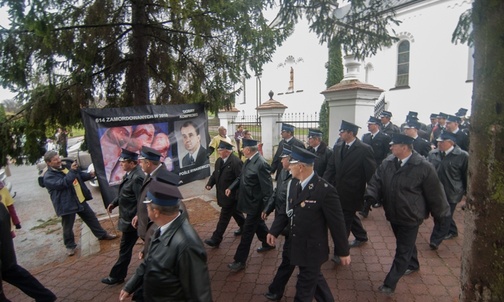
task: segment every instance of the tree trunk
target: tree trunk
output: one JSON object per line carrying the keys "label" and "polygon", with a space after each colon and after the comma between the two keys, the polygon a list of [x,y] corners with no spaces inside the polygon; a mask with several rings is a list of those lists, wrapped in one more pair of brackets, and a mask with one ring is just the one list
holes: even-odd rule
{"label": "tree trunk", "polygon": [[504,86],[502,82],[504,78],[504,17],[504,2],[500,0],[475,0],[473,6],[473,18],[475,57],[473,100],[471,114],[471,131],[469,177],[470,181],[465,218],[465,229],[462,259],[461,284],[461,301],[504,301],[504,295],[504,108]]}
{"label": "tree trunk", "polygon": [[129,59],[131,60],[126,76],[125,100],[127,105],[132,106],[145,105],[150,103],[149,94],[149,79],[147,63],[147,55],[149,43],[148,36],[146,4],[144,0],[131,0],[132,18],[132,36],[129,45],[131,54]]}

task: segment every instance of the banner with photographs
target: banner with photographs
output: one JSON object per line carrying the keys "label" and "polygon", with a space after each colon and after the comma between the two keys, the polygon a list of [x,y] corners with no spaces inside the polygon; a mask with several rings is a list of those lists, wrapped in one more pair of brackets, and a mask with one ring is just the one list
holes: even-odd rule
{"label": "banner with photographs", "polygon": [[210,166],[206,147],[209,142],[208,124],[207,115],[202,105],[187,104],[185,105],[154,105],[118,108],[86,108],[81,111],[86,133],[86,139],[100,187],[105,206],[111,203],[117,194],[118,188],[125,174],[118,161],[123,148],[139,154],[142,146],[148,146],[160,152],[164,168],[180,176],[181,184],[189,183],[195,180],[207,178],[210,174]]}

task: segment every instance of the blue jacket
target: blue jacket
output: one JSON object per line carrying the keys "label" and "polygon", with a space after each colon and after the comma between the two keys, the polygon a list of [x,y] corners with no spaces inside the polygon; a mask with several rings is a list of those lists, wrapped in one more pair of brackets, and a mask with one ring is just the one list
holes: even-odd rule
{"label": "blue jacket", "polygon": [[91,175],[88,173],[80,171],[75,171],[69,168],[69,172],[65,174],[61,171],[50,168],[49,167],[44,176],[43,181],[44,186],[46,187],[50,195],[55,211],[58,216],[66,215],[75,213],[85,210],[79,201],[75,191],[74,184],[73,186],[74,181],[78,181],[79,183],[86,201],[92,199],[91,192],[83,182],[92,179]]}

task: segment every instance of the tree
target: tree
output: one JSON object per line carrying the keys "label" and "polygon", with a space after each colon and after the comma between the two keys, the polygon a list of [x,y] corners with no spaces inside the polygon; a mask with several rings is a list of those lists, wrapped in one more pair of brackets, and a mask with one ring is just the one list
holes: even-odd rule
{"label": "tree", "polygon": [[[492,1],[474,0],[472,14],[463,14],[456,33],[465,41],[474,39],[474,80],[472,106],[469,174],[470,180],[465,217],[465,227],[461,277],[461,301],[501,301],[504,297],[504,135],[504,88],[501,81],[504,76],[504,45],[503,41],[504,29],[504,3],[498,0]],[[474,33],[470,34],[467,30],[472,23]]]}
{"label": "tree", "polygon": [[[340,82],[343,78],[343,67],[341,45],[337,39],[332,39],[328,44],[328,49],[329,53],[328,57],[327,72],[326,87],[330,87]],[[328,140],[329,128],[329,109],[327,103],[325,100],[321,106],[319,117],[319,122],[320,128],[323,133],[323,141],[329,144]]]}
{"label": "tree", "polygon": [[[8,6],[11,24],[9,29],[0,29],[0,84],[19,94],[17,99],[24,104],[22,115],[26,131],[32,133],[44,133],[46,127],[67,127],[80,124],[80,108],[96,106],[96,101],[105,100],[106,106],[116,107],[150,104],[185,103],[202,102],[212,112],[232,104],[237,91],[235,87],[242,77],[260,73],[262,65],[270,60],[272,54],[290,33],[300,17],[305,16],[311,21],[311,29],[320,35],[320,41],[324,42],[334,36],[350,51],[359,56],[372,54],[383,45],[389,45],[393,39],[387,32],[387,24],[393,21],[393,12],[378,0],[365,1],[353,0],[349,15],[334,16],[334,11],[338,6],[337,2],[314,0],[277,1],[273,0],[230,1],[212,0],[165,1],[131,0],[122,1],[106,0],[67,1],[63,0],[2,0],[0,4]],[[263,10],[275,8],[279,13],[271,23],[264,17]],[[2,124],[6,131],[10,132],[17,128]],[[13,151],[2,149],[1,158]]]}

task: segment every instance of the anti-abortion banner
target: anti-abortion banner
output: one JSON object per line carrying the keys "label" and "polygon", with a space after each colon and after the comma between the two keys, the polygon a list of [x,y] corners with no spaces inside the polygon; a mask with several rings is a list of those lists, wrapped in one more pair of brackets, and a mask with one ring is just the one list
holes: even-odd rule
{"label": "anti-abortion banner", "polygon": [[121,167],[119,160],[123,148],[139,154],[142,146],[148,146],[160,152],[164,168],[181,176],[181,184],[189,183],[195,180],[202,179],[210,175],[210,167],[206,147],[209,141],[207,114],[202,105],[189,104],[185,105],[166,105],[156,106],[152,105],[120,108],[86,108],[81,111],[86,133],[86,139],[100,187],[105,206],[111,203],[117,195],[118,188],[126,172]]}

